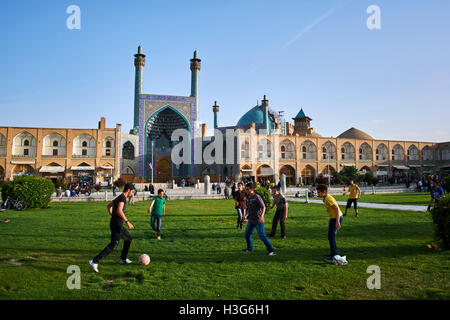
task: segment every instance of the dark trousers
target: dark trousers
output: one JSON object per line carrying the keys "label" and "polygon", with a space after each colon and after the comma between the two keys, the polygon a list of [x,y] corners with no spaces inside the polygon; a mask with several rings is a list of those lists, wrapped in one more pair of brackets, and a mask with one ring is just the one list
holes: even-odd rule
{"label": "dark trousers", "polygon": [[[328,237],[330,248],[330,254],[333,256],[338,255],[338,250],[336,242],[336,235],[338,230],[336,228],[336,219],[331,219],[329,220]],[[343,217],[344,216],[341,216],[340,218],[340,222],[342,225]]]}
{"label": "dark trousers", "polygon": [[99,263],[108,255],[112,252],[117,249],[119,242],[120,238],[124,239],[124,243],[120,258],[124,260],[126,259],[132,239],[131,235],[128,232],[123,225],[122,221],[111,220],[110,224],[111,234],[111,241],[93,260],[94,263]]}
{"label": "dark trousers", "polygon": [[151,228],[156,232],[158,236],[161,236],[162,217],[163,216],[155,215],[151,215],[151,220],[150,225],[151,223]]}
{"label": "dark trousers", "polygon": [[285,217],[285,210],[283,209],[281,210],[277,210],[273,218],[272,225],[272,230],[270,234],[272,236],[273,236],[277,233],[276,232],[278,221],[280,222],[281,232],[281,236],[284,237],[286,236]]}

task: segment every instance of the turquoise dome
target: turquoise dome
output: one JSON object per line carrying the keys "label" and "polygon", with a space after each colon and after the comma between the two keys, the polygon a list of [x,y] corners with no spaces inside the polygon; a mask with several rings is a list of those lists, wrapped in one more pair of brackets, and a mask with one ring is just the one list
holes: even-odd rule
{"label": "turquoise dome", "polygon": [[[253,122],[255,124],[257,128],[261,128],[264,124],[264,113],[262,109],[257,105],[251,109],[241,117],[237,124],[237,127],[244,127],[251,126]],[[272,130],[276,129],[275,122],[275,120],[273,115],[269,110],[269,125]]]}

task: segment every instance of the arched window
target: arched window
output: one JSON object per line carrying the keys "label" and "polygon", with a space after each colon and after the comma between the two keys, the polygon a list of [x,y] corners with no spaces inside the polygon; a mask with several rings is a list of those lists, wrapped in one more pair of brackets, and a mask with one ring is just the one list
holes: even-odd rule
{"label": "arched window", "polygon": [[108,137],[104,139],[103,144],[103,156],[111,157],[114,156],[115,152],[114,151],[114,140],[112,137]]}
{"label": "arched window", "polygon": [[368,161],[372,160],[372,148],[366,143],[364,143],[360,146],[359,151],[359,159],[363,161]]}
{"label": "arched window", "polygon": [[247,136],[241,144],[241,159],[249,159],[250,157],[250,146]]}
{"label": "arched window", "polygon": [[58,141],[56,140],[53,141],[53,146],[56,147],[58,146]]}
{"label": "arched window", "polygon": [[294,144],[290,141],[288,140],[284,140],[280,145],[280,159],[287,159],[291,160],[295,159],[295,148]]}
{"label": "arched window", "polygon": [[93,137],[88,134],[81,134],[73,139],[73,155],[76,156],[95,157],[96,155],[96,141]]}
{"label": "arched window", "polygon": [[315,144],[310,141],[306,141],[302,143],[302,159],[307,160],[315,160],[316,158],[316,148]]}
{"label": "arched window", "polygon": [[36,154],[36,141],[35,139],[30,133],[26,132],[21,132],[21,133],[15,136],[13,142],[13,147],[12,152],[13,156],[23,156],[34,157]]}
{"label": "arched window", "polygon": [[396,144],[392,150],[392,160],[395,161],[403,161],[404,159],[404,151],[403,147],[398,144],[397,145]]}
{"label": "arched window", "polygon": [[412,145],[408,148],[407,153],[409,162],[410,161],[418,161],[419,159],[419,152],[418,148],[414,145]]}
{"label": "arched window", "polygon": [[387,161],[388,159],[388,150],[386,146],[387,145],[381,144],[377,147],[376,152],[376,160],[379,161]]}
{"label": "arched window", "polygon": [[122,153],[122,158],[128,160],[134,160],[135,158],[135,149],[133,144],[129,141],[127,141],[127,142],[123,144]]}
{"label": "arched window", "polygon": [[355,149],[353,145],[351,143],[347,142],[342,146],[341,151],[341,159],[344,160],[355,160]]}
{"label": "arched window", "polygon": [[4,135],[2,134],[0,134],[0,155],[2,155],[2,156],[6,154],[6,139]]}
{"label": "arched window", "polygon": [[328,141],[328,142],[325,143],[322,148],[322,159],[324,160],[328,159],[332,160],[335,159],[336,149],[333,143],[332,143]]}
{"label": "arched window", "polygon": [[425,146],[422,150],[422,155],[423,161],[432,161],[433,159],[433,154],[432,150],[429,146]]}
{"label": "arched window", "polygon": [[272,150],[272,145],[271,141],[265,138],[261,138],[258,145],[258,158],[261,159],[267,159],[271,158],[272,154],[271,152]]}

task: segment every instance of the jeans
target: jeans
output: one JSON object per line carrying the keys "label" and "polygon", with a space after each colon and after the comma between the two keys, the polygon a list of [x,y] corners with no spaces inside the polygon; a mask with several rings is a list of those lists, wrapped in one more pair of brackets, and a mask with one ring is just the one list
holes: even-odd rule
{"label": "jeans", "polygon": [[158,236],[161,236],[161,232],[162,216],[156,215],[151,215],[151,228],[156,232]]}
{"label": "jeans", "polygon": [[245,215],[246,211],[246,209],[242,209],[238,208],[236,209],[238,214],[237,223],[237,228],[242,229],[243,225],[243,219]]}
{"label": "jeans", "polygon": [[111,220],[110,224],[111,234],[111,241],[97,256],[93,258],[93,263],[97,263],[101,262],[104,258],[112,252],[117,249],[119,242],[120,238],[124,239],[124,243],[120,258],[125,261],[131,244],[132,238],[128,231],[124,228],[122,221],[115,220]]}
{"label": "jeans", "polygon": [[249,221],[248,220],[245,234],[245,238],[247,242],[247,249],[252,252],[253,248],[252,234],[255,228],[256,228],[257,231],[260,238],[264,243],[266,247],[269,252],[274,252],[274,250],[268,238],[265,233],[264,228],[264,222],[260,224],[254,224]]}
{"label": "jeans", "polygon": [[[335,218],[329,220],[328,237],[330,248],[330,254],[333,256],[338,255],[338,250],[336,242],[336,235],[338,230],[336,228],[336,220]],[[340,218],[340,222],[342,225],[343,217],[344,216],[341,216]]]}
{"label": "jeans", "polygon": [[272,229],[270,235],[273,236],[276,234],[276,230],[278,222],[279,220],[280,222],[281,232],[281,236],[284,237],[286,236],[285,219],[285,210],[283,209],[281,210],[277,210],[274,216],[272,223]]}

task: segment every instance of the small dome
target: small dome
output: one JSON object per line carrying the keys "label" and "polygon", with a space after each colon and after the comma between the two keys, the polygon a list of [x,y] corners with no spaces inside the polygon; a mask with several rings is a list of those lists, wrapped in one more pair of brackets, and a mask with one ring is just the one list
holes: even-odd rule
{"label": "small dome", "polygon": [[353,127],[339,135],[337,138],[357,139],[369,140],[373,140],[374,138],[362,131]]}
{"label": "small dome", "polygon": [[[262,109],[257,105],[251,109],[241,117],[237,124],[237,127],[248,127],[252,125],[252,123],[255,123],[256,127],[257,128],[261,128],[264,124],[264,113]],[[272,130],[276,129],[275,122],[275,118],[272,112],[269,109],[269,125]]]}

